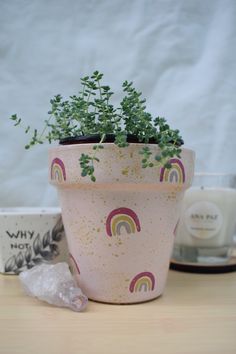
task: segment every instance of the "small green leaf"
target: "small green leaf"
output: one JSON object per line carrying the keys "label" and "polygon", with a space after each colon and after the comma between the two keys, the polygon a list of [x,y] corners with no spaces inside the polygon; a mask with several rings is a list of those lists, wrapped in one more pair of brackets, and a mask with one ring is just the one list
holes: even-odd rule
{"label": "small green leaf", "polygon": [[16,121],[18,119],[16,114],[13,114],[10,118],[11,120]]}
{"label": "small green leaf", "polygon": [[91,175],[91,180],[92,182],[96,182],[96,179],[94,175]]}
{"label": "small green leaf", "polygon": [[170,169],[172,166],[170,162],[168,162],[164,164],[164,167],[168,169]]}

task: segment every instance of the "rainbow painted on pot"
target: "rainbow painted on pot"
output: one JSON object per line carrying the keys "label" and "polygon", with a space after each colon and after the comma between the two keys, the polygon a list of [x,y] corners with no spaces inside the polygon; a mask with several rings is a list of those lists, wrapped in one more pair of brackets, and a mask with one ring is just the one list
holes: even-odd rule
{"label": "rainbow painted on pot", "polygon": [[180,220],[179,218],[174,229],[173,233],[176,238],[177,229],[180,221]]}
{"label": "rainbow painted on pot", "polygon": [[150,272],[143,272],[138,274],[132,279],[132,280],[130,284],[129,289],[131,293],[145,291],[143,292],[153,291],[155,287],[155,279],[154,275]]}
{"label": "rainbow painted on pot", "polygon": [[80,270],[78,265],[71,253],[69,253],[70,261],[70,263],[72,270],[73,275],[76,275],[80,274]]}
{"label": "rainbow painted on pot", "polygon": [[166,182],[170,183],[183,184],[185,181],[185,171],[184,167],[182,163],[179,159],[174,158],[169,160],[170,164],[171,162],[172,167],[169,169],[162,167],[160,175],[160,182]]}
{"label": "rainbow painted on pot", "polygon": [[57,181],[61,183],[61,182],[66,181],[66,172],[64,164],[62,160],[58,158],[54,158],[51,164],[51,179]]}
{"label": "rainbow painted on pot", "polygon": [[132,234],[138,232],[140,232],[141,228],[138,216],[137,215],[133,210],[125,207],[121,207],[121,208],[114,209],[108,216],[106,222],[106,229],[107,235],[111,237],[112,236],[120,235],[121,234],[121,230],[124,228],[127,234]]}

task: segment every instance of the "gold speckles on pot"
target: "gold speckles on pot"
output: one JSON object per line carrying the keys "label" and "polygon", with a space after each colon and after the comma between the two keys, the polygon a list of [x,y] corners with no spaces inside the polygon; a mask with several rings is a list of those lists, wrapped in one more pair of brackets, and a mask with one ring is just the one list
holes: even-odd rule
{"label": "gold speckles on pot", "polygon": [[176,193],[174,192],[172,192],[167,195],[167,200],[172,200],[172,201],[176,200]]}
{"label": "gold speckles on pot", "polygon": [[123,174],[121,175],[128,176],[129,172],[129,167],[125,167],[127,168],[122,169],[121,173]]}

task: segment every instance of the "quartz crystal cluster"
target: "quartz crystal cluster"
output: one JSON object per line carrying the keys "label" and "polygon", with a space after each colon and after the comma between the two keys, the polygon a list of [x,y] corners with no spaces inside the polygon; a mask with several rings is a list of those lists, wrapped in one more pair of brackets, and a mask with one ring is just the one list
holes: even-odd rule
{"label": "quartz crystal cluster", "polygon": [[61,307],[67,307],[75,311],[81,311],[87,306],[88,299],[77,285],[71,274],[69,269],[68,264],[63,262],[64,263],[58,263],[54,265],[44,264],[36,266],[29,270],[20,273],[19,277],[24,288],[27,294],[31,296],[36,297],[41,300],[48,302],[50,304]]}

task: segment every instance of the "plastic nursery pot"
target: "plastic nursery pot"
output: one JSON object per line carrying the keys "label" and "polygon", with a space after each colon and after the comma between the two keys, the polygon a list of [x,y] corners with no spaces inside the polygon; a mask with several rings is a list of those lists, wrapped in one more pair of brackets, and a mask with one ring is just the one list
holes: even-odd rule
{"label": "plastic nursery pot", "polygon": [[[112,143],[105,143],[104,148],[96,155],[101,161],[95,165],[96,182],[91,182],[89,178],[81,177],[79,159],[82,153],[93,154],[93,144],[81,144],[63,145],[51,148],[49,153],[50,175],[51,183],[57,187],[61,204],[63,221],[67,237],[71,258],[72,266],[80,287],[89,298],[93,300],[110,303],[134,303],[143,302],[160,296],[164,291],[174,239],[174,234],[179,218],[180,206],[184,191],[191,185],[194,169],[194,151],[182,149],[181,160],[176,158],[172,159],[172,168],[168,170],[164,168],[142,168],[140,150],[144,144],[132,143],[126,148],[119,148]],[[158,146],[149,144],[149,148],[156,154],[158,150]]]}

